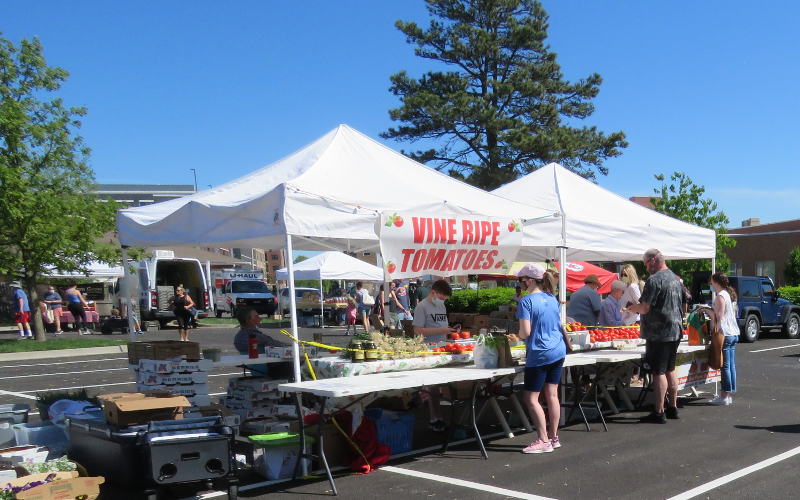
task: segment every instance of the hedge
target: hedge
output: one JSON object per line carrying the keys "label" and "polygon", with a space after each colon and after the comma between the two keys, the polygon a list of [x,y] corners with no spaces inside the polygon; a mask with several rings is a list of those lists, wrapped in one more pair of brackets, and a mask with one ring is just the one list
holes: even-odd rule
{"label": "hedge", "polygon": [[795,304],[800,304],[800,286],[786,286],[778,288],[778,292],[780,293],[781,297],[785,298]]}
{"label": "hedge", "polygon": [[493,311],[497,310],[500,305],[509,305],[516,292],[514,288],[497,287],[497,288],[474,290],[470,289],[456,290],[453,294],[446,302],[447,311],[460,313],[465,312],[476,312],[482,314],[488,314]]}

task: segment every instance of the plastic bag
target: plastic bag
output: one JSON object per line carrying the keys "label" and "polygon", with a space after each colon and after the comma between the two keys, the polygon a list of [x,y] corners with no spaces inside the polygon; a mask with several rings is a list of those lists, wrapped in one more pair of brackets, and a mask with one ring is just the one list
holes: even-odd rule
{"label": "plastic bag", "polygon": [[487,335],[481,334],[476,339],[476,344],[474,350],[474,363],[476,368],[498,368],[498,352],[495,346],[492,338]]}

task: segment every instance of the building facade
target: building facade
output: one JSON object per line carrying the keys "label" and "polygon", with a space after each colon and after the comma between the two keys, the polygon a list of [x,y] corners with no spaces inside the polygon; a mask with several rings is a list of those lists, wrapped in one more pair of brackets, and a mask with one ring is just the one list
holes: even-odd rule
{"label": "building facade", "polygon": [[725,251],[731,260],[730,274],[735,275],[754,276],[769,276],[774,280],[777,286],[785,286],[784,270],[790,253],[794,248],[800,247],[800,219],[791,220],[766,224],[761,224],[758,218],[752,218],[742,222],[742,227],[729,229],[727,234],[736,241],[736,246]]}
{"label": "building facade", "polygon": [[110,198],[120,203],[130,207],[144,206],[164,201],[175,199],[195,193],[194,185],[133,184],[98,184],[95,190],[95,194],[101,198],[106,199]]}

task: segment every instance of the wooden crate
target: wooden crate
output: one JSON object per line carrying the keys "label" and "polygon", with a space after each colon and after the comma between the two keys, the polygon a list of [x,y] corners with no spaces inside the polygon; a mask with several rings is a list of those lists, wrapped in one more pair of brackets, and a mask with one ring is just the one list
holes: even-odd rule
{"label": "wooden crate", "polygon": [[185,342],[166,340],[164,341],[134,342],[128,344],[128,356],[130,364],[138,364],[140,359],[146,359],[163,360],[185,356],[189,359],[200,359],[200,344],[196,342]]}
{"label": "wooden crate", "polygon": [[489,328],[489,315],[476,315],[473,320],[472,326],[476,328]]}

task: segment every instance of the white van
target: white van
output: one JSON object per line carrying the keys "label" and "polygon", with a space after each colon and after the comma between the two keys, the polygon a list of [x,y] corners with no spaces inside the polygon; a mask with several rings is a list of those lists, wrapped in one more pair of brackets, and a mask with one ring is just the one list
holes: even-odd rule
{"label": "white van", "polygon": [[179,285],[183,285],[188,295],[192,297],[199,312],[199,317],[207,317],[211,307],[209,296],[208,284],[202,264],[198,259],[174,257],[174,251],[162,250],[154,250],[152,257],[140,261],[138,269],[140,296],[140,309],[141,319],[146,321],[157,320],[162,327],[175,318],[170,302],[175,294],[175,288]]}

